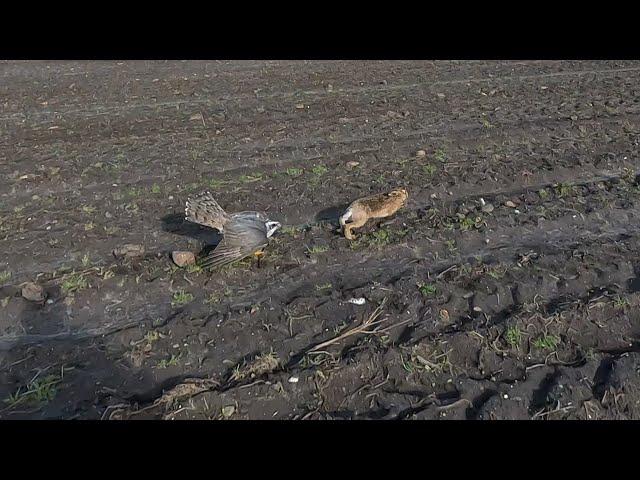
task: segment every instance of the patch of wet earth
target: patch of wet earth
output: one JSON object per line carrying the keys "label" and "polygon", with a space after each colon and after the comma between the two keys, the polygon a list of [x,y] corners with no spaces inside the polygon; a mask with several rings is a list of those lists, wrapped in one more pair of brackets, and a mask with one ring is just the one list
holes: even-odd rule
{"label": "patch of wet earth", "polygon": [[[7,255],[0,263],[0,419],[640,419],[640,326],[639,201],[640,63],[631,62],[264,62],[0,62],[0,92],[6,100],[0,118],[0,240]],[[250,259],[212,273],[173,264],[170,253],[175,250],[199,252],[220,240],[216,232],[182,221],[185,199],[209,189],[227,211],[261,209],[284,224],[259,265]],[[337,232],[336,217],[352,199],[399,186],[409,189],[410,202],[392,218],[370,222],[351,243]],[[42,286],[44,298],[24,299],[21,292],[26,281]],[[144,250],[116,256],[111,252],[130,243]]]}

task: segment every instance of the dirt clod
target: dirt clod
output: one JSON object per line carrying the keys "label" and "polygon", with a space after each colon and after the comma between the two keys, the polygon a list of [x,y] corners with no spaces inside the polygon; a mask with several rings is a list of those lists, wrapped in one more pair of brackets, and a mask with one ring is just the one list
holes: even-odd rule
{"label": "dirt clod", "polygon": [[24,284],[21,291],[22,296],[27,300],[34,302],[41,302],[45,300],[45,296],[43,288],[35,283],[29,282]]}

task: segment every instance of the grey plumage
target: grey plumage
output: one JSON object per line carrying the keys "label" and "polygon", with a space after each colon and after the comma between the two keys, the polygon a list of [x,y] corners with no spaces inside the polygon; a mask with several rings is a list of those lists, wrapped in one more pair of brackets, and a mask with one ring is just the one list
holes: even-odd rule
{"label": "grey plumage", "polygon": [[201,267],[211,269],[219,267],[240,260],[261,250],[268,245],[269,237],[281,226],[279,222],[270,220],[267,216],[259,212],[249,211],[227,214],[214,199],[210,192],[206,192],[186,202],[185,215],[187,220],[219,230],[223,235],[223,239],[211,253],[201,259],[199,263]]}

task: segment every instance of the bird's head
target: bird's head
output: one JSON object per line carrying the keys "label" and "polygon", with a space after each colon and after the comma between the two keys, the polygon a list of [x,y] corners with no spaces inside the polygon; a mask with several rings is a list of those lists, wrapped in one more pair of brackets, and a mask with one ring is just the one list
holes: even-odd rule
{"label": "bird's head", "polygon": [[265,224],[267,231],[266,235],[268,239],[269,238],[281,227],[280,223],[276,221],[268,220]]}

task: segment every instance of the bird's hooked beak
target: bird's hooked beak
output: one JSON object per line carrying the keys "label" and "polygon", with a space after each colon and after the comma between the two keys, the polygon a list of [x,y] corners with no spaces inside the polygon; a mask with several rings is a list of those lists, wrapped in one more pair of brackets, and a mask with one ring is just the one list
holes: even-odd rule
{"label": "bird's hooked beak", "polygon": [[281,223],[276,221],[269,221],[266,223],[267,231],[267,238],[270,238],[280,227],[281,229]]}

